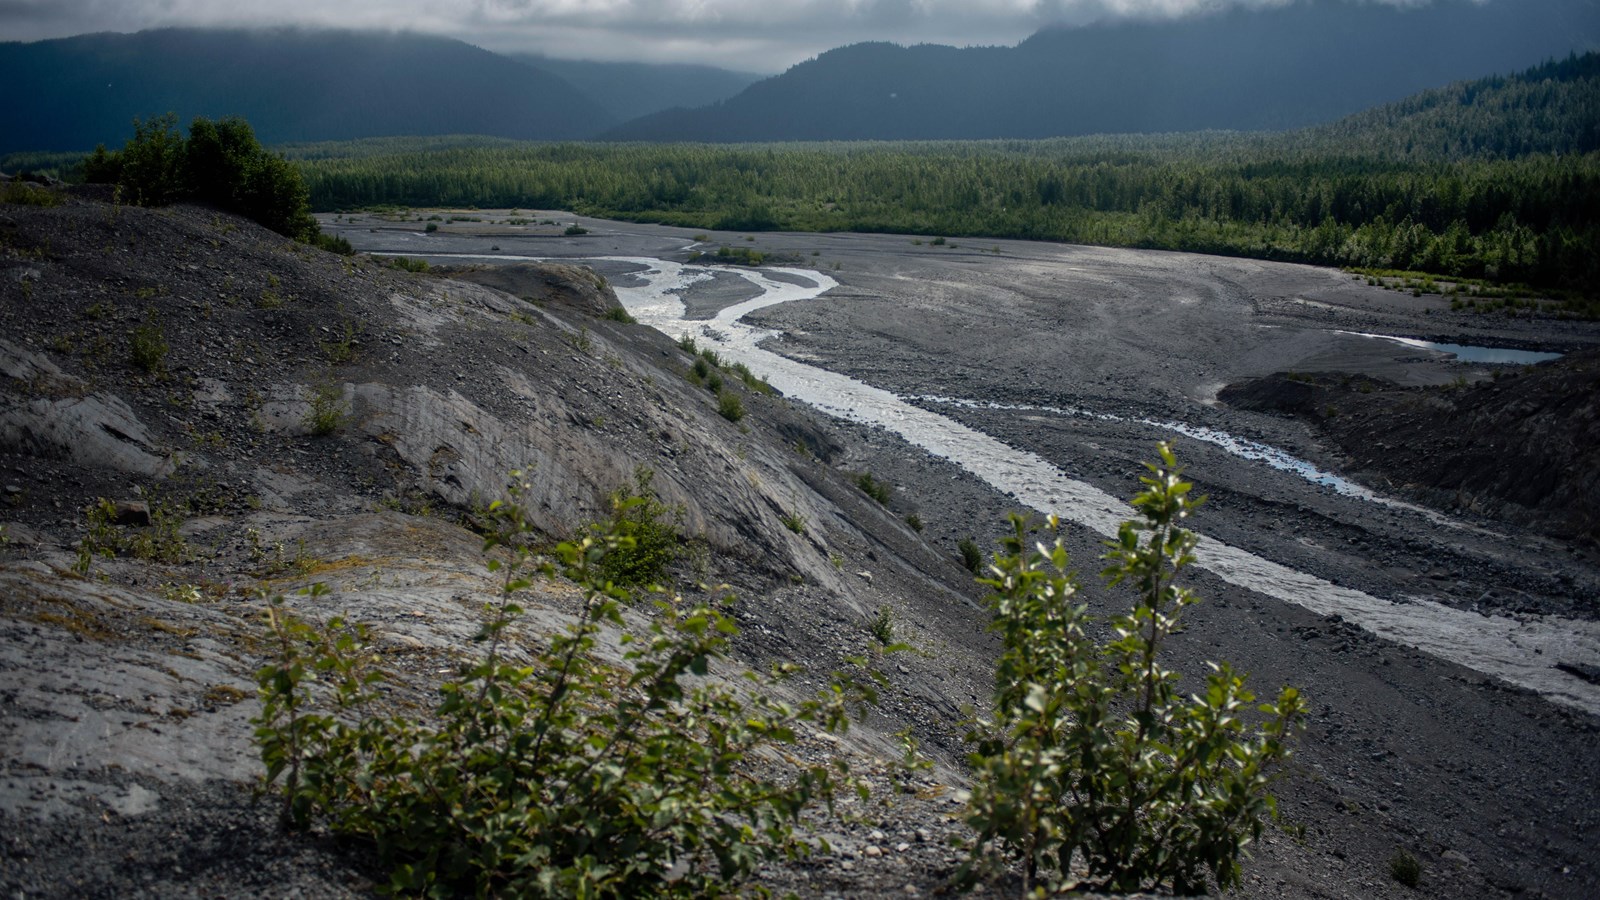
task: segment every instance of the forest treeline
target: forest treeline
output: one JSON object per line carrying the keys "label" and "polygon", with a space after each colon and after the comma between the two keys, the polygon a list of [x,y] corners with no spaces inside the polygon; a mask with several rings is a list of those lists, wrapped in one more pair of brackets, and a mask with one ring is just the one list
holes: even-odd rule
{"label": "forest treeline", "polygon": [[1262,151],[1256,139],[1221,135],[1162,139],[1081,139],[1043,142],[725,146],[693,145],[484,145],[412,152],[400,141],[330,152],[302,162],[315,209],[330,210],[377,205],[564,208],[586,215],[723,230],[853,231],[1035,239],[1202,252],[1357,267],[1406,269],[1590,291],[1600,282],[1600,154],[1566,155],[1532,154],[1509,160],[1385,161],[1301,151],[1283,154]]}
{"label": "forest treeline", "polygon": [[473,138],[391,139],[287,148],[302,164],[315,209],[328,210],[387,204],[570,209],[581,214],[722,230],[852,231],[1034,239],[1190,251],[1375,269],[1400,269],[1541,286],[1595,298],[1600,272],[1600,55],[1592,53],[1542,65],[1516,75],[1455,84],[1325,126],[1292,132],[1098,136],[1031,141],[865,142],[728,145],[688,144],[532,144]]}

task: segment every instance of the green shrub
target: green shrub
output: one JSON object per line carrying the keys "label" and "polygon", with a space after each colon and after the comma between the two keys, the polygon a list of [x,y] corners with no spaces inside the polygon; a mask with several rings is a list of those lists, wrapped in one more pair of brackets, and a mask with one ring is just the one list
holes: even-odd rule
{"label": "green shrub", "polygon": [[[870,692],[835,676],[823,693],[796,705],[773,699],[775,685],[796,673],[792,666],[728,681],[702,677],[725,658],[735,624],[714,607],[661,602],[646,635],[621,637],[622,662],[608,661],[596,652],[604,631],[622,626],[621,595],[606,574],[611,556],[628,552],[635,538],[610,527],[556,547],[549,562],[536,560],[527,547],[534,531],[521,507],[527,485],[490,507],[489,567],[505,579],[478,637],[487,650],[459,679],[445,683],[431,716],[396,715],[380,700],[382,679],[364,629],[337,618],[323,625],[301,621],[275,599],[266,614],[277,657],[257,674],[263,706],[254,731],[269,785],[282,784],[284,823],[303,828],[313,823],[368,841],[390,874],[389,890],[406,895],[628,898],[646,896],[697,897],[728,894],[767,861],[804,856],[808,849],[795,829],[804,810],[818,801],[831,804],[845,776],[839,763],[780,763],[799,732],[846,729],[849,704],[871,699]],[[536,579],[560,574],[579,584],[585,597],[577,621],[563,632],[543,637],[527,663],[506,658],[523,611],[517,600]],[[319,678],[328,685],[332,708],[320,707],[310,687]],[[770,760],[757,770],[747,761],[757,755]]]}
{"label": "green shrub", "polygon": [[983,555],[977,544],[972,539],[962,539],[958,544],[958,550],[961,556],[964,567],[974,574],[979,573],[983,563]]}
{"label": "green shrub", "polygon": [[678,341],[679,348],[692,355],[697,353],[697,345],[695,339],[687,333],[681,335]]}
{"label": "green shrub", "polygon": [[19,180],[13,180],[0,187],[0,202],[39,207],[54,207],[61,203],[61,193],[43,186]]}
{"label": "green shrub", "polygon": [[1422,874],[1422,867],[1420,861],[1412,854],[1404,849],[1398,849],[1389,861],[1389,870],[1392,877],[1399,883],[1410,888],[1415,888],[1420,882]]}
{"label": "green shrub", "polygon": [[74,571],[87,576],[95,556],[110,558],[123,555],[146,561],[177,565],[191,561],[193,555],[180,531],[184,518],[181,512],[158,500],[148,502],[150,525],[121,527],[116,524],[117,510],[115,504],[103,497],[98,499],[86,509],[87,533],[80,543]]}
{"label": "green shrub", "polygon": [[1061,540],[1029,550],[1029,530],[1022,517],[1013,516],[1013,533],[1003,540],[989,601],[1005,647],[995,674],[994,722],[980,722],[972,731],[974,785],[966,819],[977,833],[968,875],[992,860],[985,847],[1021,860],[1025,871],[1024,895],[1036,884],[1052,892],[1081,866],[1083,888],[1121,893],[1168,887],[1179,895],[1204,891],[1208,877],[1225,890],[1240,882],[1239,856],[1275,807],[1267,789],[1274,766],[1289,757],[1288,741],[1302,719],[1305,705],[1294,688],[1283,688],[1276,702],[1259,706],[1265,721],[1247,728],[1244,717],[1254,698],[1226,663],[1218,664],[1191,697],[1179,691],[1179,674],[1161,666],[1159,652],[1195,596],[1176,582],[1192,559],[1197,537],[1179,526],[1195,506],[1168,445],[1161,444],[1161,461],[1132,502],[1143,518],[1123,523],[1106,557],[1111,562],[1102,574],[1110,586],[1126,581],[1138,591],[1132,611],[1111,620],[1112,639],[1102,647],[1087,636],[1088,619]]}
{"label": "green shrub", "polygon": [[344,256],[351,256],[355,255],[355,250],[348,240],[341,236],[331,235],[319,232],[312,237],[311,243],[318,248],[331,253]]}
{"label": "green shrub", "polygon": [[876,642],[881,646],[887,647],[894,644],[894,616],[893,609],[888,606],[882,606],[867,620],[868,631]]}
{"label": "green shrub", "polygon": [[855,480],[858,487],[865,493],[880,504],[887,506],[890,500],[892,492],[892,487],[889,483],[876,480],[870,473],[859,473]]}
{"label": "green shrub", "polygon": [[169,351],[169,346],[159,325],[155,320],[154,310],[150,310],[144,323],[134,328],[130,334],[130,360],[135,367],[148,374],[155,374],[164,370],[166,357]]}
{"label": "green shrub", "polygon": [[786,513],[780,518],[787,529],[796,534],[805,534],[807,527],[805,518],[801,515],[797,513]]}
{"label": "green shrub", "polygon": [[566,227],[563,233],[568,236],[575,236],[587,234],[588,230],[575,223]]}
{"label": "green shrub", "polygon": [[746,386],[753,390],[769,395],[773,393],[773,389],[765,379],[757,376],[743,362],[735,362],[728,366],[729,371],[737,375]]}
{"label": "green shrub", "polygon": [[924,530],[924,525],[919,515],[914,513],[906,515],[905,520],[908,526],[914,531],[919,533]]}
{"label": "green shrub", "polygon": [[609,320],[619,322],[625,324],[637,324],[637,319],[633,316],[623,307],[619,305],[608,309],[602,317]]}
{"label": "green shrub", "polygon": [[309,408],[302,423],[313,436],[325,436],[333,433],[347,421],[348,411],[343,400],[343,392],[340,386],[329,381],[320,383],[308,389]]}
{"label": "green shrub", "polygon": [[391,267],[414,273],[428,273],[431,265],[425,260],[419,259],[414,260],[406,257],[391,257],[388,262]]}
{"label": "green shrub", "polygon": [[641,466],[635,471],[632,489],[619,489],[610,496],[612,515],[607,524],[590,526],[590,534],[593,539],[610,533],[629,540],[624,545],[609,553],[598,564],[598,570],[609,582],[622,587],[639,587],[658,584],[666,578],[669,568],[682,554],[682,540],[678,529],[683,510],[669,507],[658,498],[652,486],[654,472]]}
{"label": "green shrub", "polygon": [[723,390],[718,393],[718,411],[721,416],[731,422],[738,422],[745,416],[745,412],[741,397],[734,390]]}

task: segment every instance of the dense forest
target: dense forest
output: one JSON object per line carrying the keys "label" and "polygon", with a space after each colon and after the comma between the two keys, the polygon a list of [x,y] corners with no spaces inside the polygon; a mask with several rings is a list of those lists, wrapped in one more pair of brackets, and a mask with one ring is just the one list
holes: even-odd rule
{"label": "dense forest", "polygon": [[570,209],[587,215],[729,230],[855,231],[1038,239],[1191,251],[1522,282],[1594,296],[1600,272],[1600,57],[1590,54],[1536,67],[1518,75],[1453,85],[1323,127],[1279,134],[1202,133],[1185,135],[1109,136],[1032,141],[767,144],[763,145],[533,144],[482,139],[399,139],[289,148],[304,168],[314,207],[325,210],[389,204]]}

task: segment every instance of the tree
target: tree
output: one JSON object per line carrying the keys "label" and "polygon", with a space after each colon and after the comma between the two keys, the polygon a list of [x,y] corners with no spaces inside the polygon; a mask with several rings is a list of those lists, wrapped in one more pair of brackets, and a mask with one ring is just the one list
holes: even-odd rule
{"label": "tree", "polygon": [[308,192],[298,168],[262,147],[248,123],[240,117],[228,117],[215,122],[200,116],[191,123],[187,140],[176,130],[176,116],[169,114],[147,121],[135,120],[135,134],[120,151],[107,152],[102,145],[83,163],[86,180],[118,184],[125,200],[149,207],[185,201],[205,203],[249,218],[281,234],[303,241],[315,241],[320,232],[309,212]]}
{"label": "tree", "polygon": [[1087,616],[1061,540],[1029,550],[1027,523],[1018,516],[984,583],[994,590],[989,601],[1005,647],[996,670],[994,720],[976,728],[975,779],[967,820],[977,833],[974,862],[983,864],[994,849],[1021,860],[1026,873],[1025,894],[1036,879],[1053,890],[1070,880],[1075,859],[1087,869],[1087,886],[1121,893],[1166,886],[1181,894],[1203,889],[1207,875],[1224,889],[1239,882],[1239,856],[1274,805],[1266,791],[1274,766],[1289,756],[1288,742],[1305,711],[1296,689],[1284,687],[1275,703],[1261,705],[1259,725],[1245,725],[1253,697],[1226,663],[1212,664],[1212,672],[1190,697],[1179,690],[1180,674],[1162,667],[1158,653],[1196,597],[1177,580],[1192,559],[1197,536],[1179,526],[1195,504],[1166,444],[1142,491],[1133,501],[1143,518],[1124,523],[1106,556],[1111,564],[1102,574],[1111,585],[1127,581],[1138,593],[1131,611],[1110,621],[1113,638],[1102,647],[1089,637]]}

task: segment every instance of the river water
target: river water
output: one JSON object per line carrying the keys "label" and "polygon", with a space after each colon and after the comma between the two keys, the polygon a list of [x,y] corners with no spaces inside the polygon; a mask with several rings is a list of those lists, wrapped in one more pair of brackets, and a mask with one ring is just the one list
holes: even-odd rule
{"label": "river water", "polygon": [[[564,261],[628,266],[632,286],[613,286],[624,306],[640,321],[676,338],[688,334],[729,361],[744,363],[785,394],[836,417],[885,428],[926,451],[954,462],[1023,505],[1110,537],[1134,510],[1120,499],[1078,479],[1036,454],[1011,447],[987,434],[913,403],[972,403],[948,398],[907,398],[766,350],[760,344],[775,333],[741,323],[741,317],[768,306],[817,298],[838,285],[826,273],[796,268],[751,268],[691,266],[648,257],[601,257]],[[1309,575],[1214,539],[1203,538],[1197,564],[1234,585],[1326,615],[1336,614],[1377,635],[1532,690],[1556,701],[1600,715],[1600,688],[1553,668],[1553,660],[1600,665],[1600,624],[1548,616],[1487,616],[1452,608],[1424,598],[1384,599]],[[1177,431],[1370,501],[1403,506],[1269,447],[1182,423],[1141,420],[1154,434]],[[709,320],[686,319],[683,296],[717,272],[745,279],[761,294],[726,308]],[[535,261],[539,258],[498,255],[468,258]],[[1097,414],[1081,410],[1058,410],[1062,415]]]}
{"label": "river water", "polygon": [[1458,361],[1473,363],[1517,365],[1531,365],[1560,358],[1561,353],[1522,350],[1509,348],[1480,346],[1428,341],[1420,339],[1362,332],[1339,332],[1345,334],[1389,341],[1411,347],[1453,355]]}

